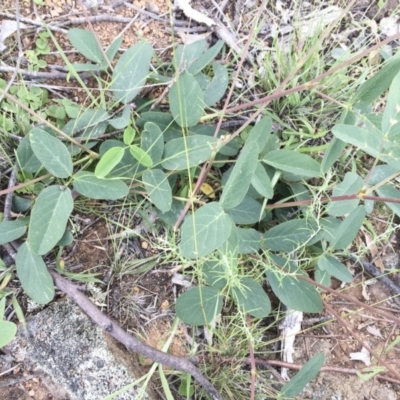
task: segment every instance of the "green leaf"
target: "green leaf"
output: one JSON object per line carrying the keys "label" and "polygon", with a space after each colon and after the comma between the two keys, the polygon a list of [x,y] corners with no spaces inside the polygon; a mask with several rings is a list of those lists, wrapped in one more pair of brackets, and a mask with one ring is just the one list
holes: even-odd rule
{"label": "green leaf", "polygon": [[167,113],[150,111],[141,113],[139,117],[136,121],[138,127],[144,128],[145,122],[151,122],[156,124],[160,128],[163,133],[165,142],[168,142],[173,139],[182,138],[182,129],[174,120],[173,116]]}
{"label": "green leaf", "polygon": [[24,290],[31,299],[40,304],[48,304],[54,297],[54,286],[53,281],[42,258],[35,253],[31,248],[29,243],[25,242],[19,247],[16,257],[16,268],[19,279]]}
{"label": "green leaf", "polygon": [[15,336],[17,332],[17,326],[13,322],[5,321],[0,321],[0,349],[10,342]]}
{"label": "green leaf", "polygon": [[208,65],[213,62],[220,51],[223,47],[224,41],[220,40],[202,54],[200,53],[205,50],[204,43],[200,44],[203,49],[202,51],[201,47],[192,53],[199,58],[198,59],[193,62],[188,66],[187,71],[194,76],[201,71]]}
{"label": "green leaf", "polygon": [[263,160],[266,164],[270,165],[277,169],[307,178],[317,177],[321,176],[321,167],[319,163],[308,155],[302,154],[295,151],[281,149],[270,152],[266,154]]}
{"label": "green leaf", "polygon": [[42,164],[36,156],[33,151],[30,142],[29,137],[25,136],[21,141],[18,146],[17,151],[17,157],[19,164],[20,168],[26,172],[31,173],[36,173],[42,166]]}
{"label": "green leaf", "polygon": [[246,196],[239,205],[234,208],[226,210],[226,213],[231,216],[232,220],[237,224],[253,224],[258,222],[265,217],[265,212],[262,207],[262,204],[250,197]]}
{"label": "green leaf", "polygon": [[217,140],[216,138],[203,135],[193,135],[195,136],[184,137],[171,140],[165,145],[162,167],[168,170],[184,170],[200,164],[204,162],[211,157],[212,151]]}
{"label": "green leaf", "polygon": [[272,289],[275,294],[284,305],[293,310],[314,313],[320,313],[323,309],[323,304],[320,295],[315,287],[309,283],[296,278],[293,274],[298,269],[294,265],[281,257],[273,256],[272,259],[278,266],[288,268],[288,273],[283,273],[280,271],[271,269],[266,271],[267,277]]}
{"label": "green leaf", "polygon": [[89,198],[96,199],[111,200],[115,200],[119,199],[128,195],[129,191],[129,187],[122,181],[113,179],[113,180],[97,178],[92,172],[81,171],[74,175],[74,189],[81,194]]}
{"label": "green leaf", "polygon": [[318,268],[317,267],[314,271],[314,279],[316,282],[328,287],[332,286],[331,285],[331,276],[326,270],[322,270]]}
{"label": "green leaf", "polygon": [[246,144],[253,142],[257,144],[260,151],[265,147],[267,143],[270,138],[272,127],[272,119],[267,116],[261,119],[250,131],[248,136],[246,140]]}
{"label": "green leaf", "polygon": [[262,286],[252,279],[245,277],[240,279],[239,285],[232,288],[232,293],[236,303],[240,309],[247,313],[256,318],[262,318],[266,317],[270,314],[271,310],[271,306],[270,301]]}
{"label": "green leaf", "polygon": [[337,124],[332,128],[332,132],[336,138],[340,139],[344,142],[349,143],[359,148],[364,151],[371,156],[376,157],[379,155],[383,139],[383,135],[378,129],[368,130],[357,126],[351,125]]}
{"label": "green leaf", "polygon": [[108,59],[110,62],[114,60],[115,56],[120,48],[123,40],[122,36],[119,36],[110,44],[106,51],[106,55]]}
{"label": "green leaf", "polygon": [[71,65],[72,66],[68,67],[68,71],[85,72],[98,71],[102,69],[102,66],[98,65],[99,64],[80,63],[71,63]]}
{"label": "green leaf", "polygon": [[222,245],[217,248],[217,253],[219,257],[224,263],[227,267],[231,273],[237,268],[238,262],[238,248],[239,250],[238,233],[236,227],[232,221],[231,222],[232,226],[230,235],[226,241]]}
{"label": "green leaf", "polygon": [[23,213],[29,210],[33,203],[31,199],[20,196],[18,196],[14,195],[12,201],[12,210],[15,212],[20,213],[18,212]]}
{"label": "green leaf", "polygon": [[382,68],[363,84],[358,89],[354,96],[353,104],[358,101],[363,104],[372,104],[390,85],[395,76],[397,75],[400,70],[400,57],[393,57],[390,61],[385,64]]}
{"label": "green leaf", "polygon": [[343,264],[338,261],[335,257],[331,256],[323,256],[318,259],[318,266],[322,271],[326,271],[332,276],[343,282],[349,283],[353,280],[353,276]]}
{"label": "green leaf", "polygon": [[322,227],[324,240],[331,242],[332,240],[335,236],[336,232],[340,225],[342,221],[342,220],[339,219],[334,217],[327,217],[325,218],[321,218],[319,221]]}
{"label": "green leaf", "polygon": [[222,298],[217,289],[211,287],[199,286],[185,292],[177,299],[176,306],[177,317],[187,324],[195,326],[210,324],[221,312],[222,308]]}
{"label": "green leaf", "polygon": [[146,170],[143,174],[143,181],[146,189],[149,195],[151,200],[160,211],[165,212],[170,211],[172,204],[172,191],[170,185],[166,176],[163,171],[158,169],[152,170]]}
{"label": "green leaf", "polygon": [[229,78],[227,70],[225,66],[220,64],[216,62],[213,62],[212,65],[214,73],[214,77],[207,85],[204,91],[204,103],[210,107],[217,103],[224,95],[228,87]]}
{"label": "green leaf", "polygon": [[224,186],[220,201],[222,208],[227,209],[234,208],[240,204],[244,198],[247,192],[258,163],[257,157],[255,156],[259,151],[258,146],[254,143],[250,143],[245,145],[240,154],[235,164],[226,184]]}
{"label": "green leaf", "polygon": [[293,378],[283,386],[281,390],[281,394],[286,397],[293,397],[297,396],[310,381],[315,378],[321,369],[324,363],[325,359],[325,354],[319,353],[309,360]]}
{"label": "green leaf", "polygon": [[368,180],[369,185],[374,186],[391,176],[398,173],[398,169],[393,167],[389,165],[377,165],[372,171],[370,175],[369,182]]}
{"label": "green leaf", "polygon": [[[357,194],[364,185],[364,181],[360,176],[353,172],[347,172],[342,182],[337,185],[333,190],[332,196],[341,196],[346,195]],[[358,206],[360,199],[354,199],[356,200],[338,201],[330,203],[327,207],[327,211],[330,215],[335,216],[341,216],[347,214],[353,210]]]}
{"label": "green leaf", "polygon": [[106,110],[99,108],[95,109],[86,109],[75,119],[70,120],[62,129],[62,131],[71,136],[82,138],[92,139],[104,134],[108,124],[109,117],[110,117]]}
{"label": "green leaf", "polygon": [[258,161],[255,172],[251,180],[251,183],[254,188],[259,194],[267,199],[272,198],[274,193],[271,181],[263,165]]}
{"label": "green leaf", "polygon": [[209,285],[221,290],[225,288],[227,284],[227,278],[226,280],[227,273],[225,267],[223,263],[219,261],[206,261],[202,267],[202,272],[205,280]]}
{"label": "green leaf", "polygon": [[341,223],[335,233],[333,238],[330,243],[330,244],[333,249],[346,249],[351,243],[355,238],[362,225],[366,212],[364,206],[359,206],[349,214]]}
{"label": "green leaf", "polygon": [[125,146],[123,142],[117,140],[111,139],[103,142],[100,146],[99,153],[101,157],[110,149],[114,147],[120,147],[125,149],[123,158],[120,162],[109,174],[106,178],[122,178],[122,177],[130,179],[134,176],[139,172],[146,169],[138,163],[129,150],[129,147]]}
{"label": "green leaf", "polygon": [[[385,185],[380,187],[376,190],[376,191],[379,197],[386,198],[391,198],[395,199],[400,200],[400,192],[392,186],[390,185]],[[392,210],[397,216],[400,216],[400,203],[385,202],[386,206]]]}
{"label": "green leaf", "polygon": [[133,157],[141,164],[146,167],[151,167],[153,166],[153,162],[149,154],[147,154],[144,150],[139,147],[135,145],[131,145],[130,144],[129,149]]}
{"label": "green leaf", "polygon": [[71,157],[66,146],[59,140],[42,129],[40,128],[33,128],[28,135],[33,152],[43,165],[50,173],[59,178],[68,178],[72,173],[73,169]]}
{"label": "green leaf", "polygon": [[39,255],[45,254],[53,248],[61,238],[65,232],[68,219],[73,209],[73,200],[70,189],[62,186],[50,186],[41,191],[33,207],[31,215],[27,240],[33,252]]}
{"label": "green leaf", "polygon": [[181,378],[181,382],[178,391],[179,395],[184,396],[186,396],[186,398],[191,398],[194,394],[195,390],[193,385],[190,381],[191,376],[188,373],[186,376]]}
{"label": "green leaf", "polygon": [[25,234],[27,227],[25,222],[21,220],[14,220],[10,221],[2,221],[0,224],[0,245],[8,243],[21,237]]}
{"label": "green leaf", "polygon": [[[131,110],[130,105],[128,105],[124,107],[124,108],[121,115],[119,117],[115,118],[109,120],[109,123],[113,128],[118,129],[122,129],[127,128],[130,122],[131,116]],[[127,143],[125,144],[129,144],[131,143]]]}
{"label": "green leaf", "polygon": [[104,59],[103,53],[95,36],[92,31],[77,28],[73,28],[68,30],[68,38],[73,46],[83,55],[90,60],[99,64],[104,64],[105,60]]}
{"label": "green leaf", "polygon": [[385,136],[389,139],[398,139],[400,132],[400,71],[395,77],[390,87],[389,94],[387,100],[386,106],[383,114],[382,121],[382,131]]}
{"label": "green leaf", "polygon": [[[195,61],[199,59],[207,47],[207,43],[205,39],[201,39],[186,45],[177,45],[174,56],[174,67],[176,71],[188,70]],[[192,70],[196,71],[196,67]],[[192,72],[189,73],[193,74]]]}
{"label": "green leaf", "polygon": [[123,138],[124,144],[128,146],[128,145],[132,144],[133,141],[136,135],[136,131],[133,127],[129,126],[128,125],[124,131],[123,136]]}
{"label": "green leaf", "polygon": [[291,252],[297,249],[298,247],[303,246],[319,231],[315,221],[304,219],[294,219],[296,220],[291,220],[281,223],[267,231],[263,236],[262,247],[274,251],[278,251]]}
{"label": "green leaf", "polygon": [[238,232],[238,240],[239,248],[238,250],[239,254],[251,254],[256,253],[260,250],[261,237],[260,233],[254,229],[236,228]]}
{"label": "green leaf", "polygon": [[114,147],[110,149],[102,156],[95,169],[95,176],[98,178],[103,178],[109,174],[114,168],[123,158],[125,152],[124,148],[120,147]]}
{"label": "green leaf", "polygon": [[141,148],[150,156],[152,160],[154,165],[157,165],[161,161],[164,150],[164,139],[163,134],[160,128],[155,123],[151,122],[146,122],[144,128],[145,128],[141,135]]}
{"label": "green leaf", "polygon": [[338,159],[346,146],[346,143],[342,141],[335,137],[330,141],[330,142],[326,151],[325,152],[321,165],[321,168],[324,174],[328,172],[328,171]]}
{"label": "green leaf", "polygon": [[182,127],[190,127],[196,125],[199,121],[203,114],[205,105],[202,90],[194,77],[187,72],[183,72],[172,86],[169,93],[169,99],[171,112],[178,125]]}
{"label": "green leaf", "polygon": [[61,238],[57,243],[57,246],[66,246],[70,245],[73,241],[74,238],[73,237],[72,233],[68,230],[66,230]]}
{"label": "green leaf", "polygon": [[149,71],[151,59],[153,55],[153,49],[151,45],[145,42],[140,42],[130,47],[119,59],[114,69],[112,78],[111,88],[117,101],[126,104],[133,100],[143,87],[146,81]]}
{"label": "green leaf", "polygon": [[193,259],[205,256],[223,244],[230,236],[232,228],[232,222],[229,216],[225,214],[219,203],[209,203],[199,209],[192,215],[187,218],[182,226],[180,249],[182,256]]}

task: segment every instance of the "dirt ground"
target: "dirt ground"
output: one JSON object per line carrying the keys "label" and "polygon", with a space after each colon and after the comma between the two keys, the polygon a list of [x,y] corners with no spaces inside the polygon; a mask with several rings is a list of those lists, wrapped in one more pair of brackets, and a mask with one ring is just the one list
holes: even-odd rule
{"label": "dirt ground", "polygon": [[[103,219],[81,214],[76,222],[80,229],[76,243],[66,250],[65,257],[70,272],[88,271],[101,273],[100,279],[106,283],[99,293],[92,293],[92,299],[109,310],[110,315],[121,323],[128,331],[137,333],[152,346],[162,348],[170,329],[172,307],[175,297],[170,275],[162,268],[156,267],[144,274],[125,275],[122,280],[113,280],[108,274],[114,266],[109,254],[114,254],[113,241],[109,239],[110,229]],[[326,355],[326,364],[338,370],[322,372],[314,383],[308,385],[301,398],[308,399],[340,399],[355,400],[362,399],[393,400],[400,397],[400,387],[390,382],[380,381],[375,378],[365,381],[350,373],[367,367],[365,361],[352,360],[349,354],[361,352],[361,346],[337,320],[321,327],[306,326],[296,341],[295,363],[302,364],[319,351]],[[138,18],[124,34],[122,47],[127,48],[142,36],[153,45],[158,56],[162,59],[170,59],[173,40],[182,41],[182,33],[173,39],[169,25],[168,2],[161,0],[136,0],[132,3],[136,9],[122,5],[112,8],[114,2],[105,2],[90,10],[90,16],[103,15],[133,18]],[[358,334],[395,369],[399,370],[399,349],[395,346],[386,352],[390,343],[400,335],[400,329],[391,322],[377,317],[365,310],[359,311],[353,304],[342,302],[328,296],[326,300],[340,316],[345,316],[349,328]],[[24,369],[24,365],[17,365],[8,374],[0,374],[0,400],[24,399],[47,400],[63,400],[65,396],[59,394],[53,384],[43,377]],[[82,9],[71,0],[44,0],[44,6],[36,6],[30,2],[21,1],[21,15],[34,20],[37,14],[49,21],[59,20],[65,22],[72,18],[83,17]],[[355,283],[345,292],[368,304],[375,304],[381,301],[380,306],[396,315],[400,315],[400,309],[394,302],[384,300],[390,297],[387,287],[379,282],[366,284],[364,274],[358,273]],[[126,23],[103,21],[93,23],[94,28],[104,46],[110,44],[116,35],[125,28]],[[151,257],[157,253],[151,248],[151,240],[138,241],[133,238],[123,242],[125,252],[135,258]],[[363,13],[377,21],[398,6],[397,0],[387,2],[384,10],[379,11],[370,1],[360,0],[355,7]],[[171,348],[174,355],[186,355],[185,329],[182,325]],[[15,1],[3,0],[0,12],[15,13]],[[194,5],[204,12],[213,9],[211,1],[194,1]],[[62,34],[56,34],[65,51],[72,47]],[[62,65],[62,60],[56,55],[50,55],[47,60],[49,64]],[[27,49],[32,45],[34,35],[29,34],[22,39]],[[83,103],[87,100],[77,90],[72,95]],[[228,10],[235,17],[235,2],[230,0]],[[63,83],[64,89],[71,93],[68,88],[75,87],[74,83]],[[155,13],[159,19],[149,18],[147,12]],[[76,57],[71,61],[83,61]],[[0,20],[6,18],[0,14]],[[136,304],[136,309],[129,305]]]}

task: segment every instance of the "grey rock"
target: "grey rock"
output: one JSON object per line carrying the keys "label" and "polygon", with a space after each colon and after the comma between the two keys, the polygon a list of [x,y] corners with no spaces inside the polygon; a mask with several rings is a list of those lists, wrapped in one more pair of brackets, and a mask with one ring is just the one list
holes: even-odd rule
{"label": "grey rock", "polygon": [[[55,303],[34,316],[27,318],[28,336],[19,331],[16,339],[7,346],[16,361],[27,363],[32,363],[31,367],[42,371],[51,378],[56,385],[62,388],[71,400],[99,400],[121,389],[130,384],[144,374],[135,360],[137,356],[120,347],[85,315],[73,302],[67,300]],[[132,400],[138,398],[138,388],[134,387],[124,393],[113,398],[120,400]],[[148,389],[142,399],[153,399],[158,398]]]}

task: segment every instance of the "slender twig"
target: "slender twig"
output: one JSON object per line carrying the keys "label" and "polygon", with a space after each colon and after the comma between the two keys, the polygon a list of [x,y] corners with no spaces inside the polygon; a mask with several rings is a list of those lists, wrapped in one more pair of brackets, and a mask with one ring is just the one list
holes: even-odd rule
{"label": "slender twig", "polygon": [[135,16],[134,18],[128,17],[114,16],[107,14],[102,14],[100,15],[91,16],[83,17],[79,17],[69,18],[65,24],[66,25],[71,24],[75,25],[79,25],[88,22],[95,23],[104,22],[129,23],[133,20],[135,20],[139,19]]}
{"label": "slender twig", "polygon": [[[50,25],[45,25],[42,21],[34,20],[20,16],[19,17],[20,21],[24,23],[43,28],[46,27],[51,30],[53,31],[62,33],[67,34],[68,30],[63,29]],[[5,17],[11,19],[17,19],[17,16],[13,14],[4,12],[0,12],[0,17]]]}
{"label": "slender twig", "polygon": [[[13,191],[9,191],[6,195],[4,203],[4,212],[3,219],[4,221],[8,221],[10,219],[12,203],[13,193]],[[15,185],[17,177],[18,167],[16,164],[12,169],[10,177],[8,184],[8,189],[13,188]]]}
{"label": "slender twig", "polygon": [[[321,197],[318,201],[320,204],[329,202],[355,200],[355,199],[366,200],[378,201],[382,202],[400,204],[400,199],[385,197],[374,196],[356,194],[348,195],[325,197]],[[302,200],[282,203],[268,204],[264,207],[269,210],[273,209],[293,207],[300,206],[308,205],[313,203],[317,200],[314,199]]]}
{"label": "slender twig", "polygon": [[[256,377],[257,371],[255,361],[254,353],[254,349],[251,341],[249,338],[248,342],[249,348],[251,370],[250,371],[251,389],[250,400],[254,400],[255,398]],[[249,315],[246,316],[246,321],[249,328],[251,323],[251,319]]]}
{"label": "slender twig", "polygon": [[[66,80],[68,76],[68,73],[56,71],[50,72],[34,71],[30,71],[22,69],[17,69],[16,67],[1,65],[0,68],[0,72],[9,72],[16,73],[17,71],[23,76],[30,79],[57,79]],[[85,73],[80,73],[81,79],[87,79],[94,76],[93,74]],[[70,76],[69,79],[73,80],[77,79],[73,76]]]}
{"label": "slender twig", "polygon": [[[270,368],[272,366],[286,368],[294,370],[299,370],[304,366],[302,365],[289,363],[279,360],[274,360],[255,358],[254,362],[258,366],[266,368]],[[321,368],[320,372],[334,372],[344,374],[357,375],[363,372],[363,369],[358,369],[339,367],[326,365]],[[233,363],[242,362],[248,365],[252,365],[252,360],[249,358],[241,360],[236,358],[228,357],[214,357],[214,361],[220,363]],[[400,384],[400,380],[384,375],[379,374],[375,376],[377,379],[398,384]],[[191,356],[190,359],[192,362],[196,364],[200,362],[209,362],[209,356],[205,356]],[[283,381],[277,377],[281,382]]]}
{"label": "slender twig", "polygon": [[53,278],[57,287],[66,294],[102,329],[121,343],[126,347],[131,350],[147,357],[159,363],[190,374],[197,380],[210,395],[213,399],[222,400],[221,396],[216,389],[205,377],[198,368],[185,357],[179,357],[168,354],[158,350],[142,342],[136,338],[130,335],[126,332],[117,324],[104,314],[81,292],[77,286],[61,276],[54,270],[48,269]]}

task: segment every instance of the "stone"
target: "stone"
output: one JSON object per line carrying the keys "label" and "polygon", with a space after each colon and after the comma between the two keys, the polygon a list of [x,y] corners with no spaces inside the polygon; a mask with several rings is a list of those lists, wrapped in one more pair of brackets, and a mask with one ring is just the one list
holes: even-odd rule
{"label": "stone", "polygon": [[[27,318],[28,336],[20,328],[17,336],[6,348],[16,361],[30,364],[31,369],[45,373],[61,391],[56,398],[63,398],[62,391],[70,400],[99,400],[131,384],[147,372],[137,362],[138,355],[131,353],[106,334],[96,325],[70,300],[64,300],[52,304],[48,307],[34,316]],[[138,398],[138,391],[140,387],[135,386],[127,391],[113,398],[119,400],[132,400]],[[158,398],[149,387],[141,398],[151,400]]]}

